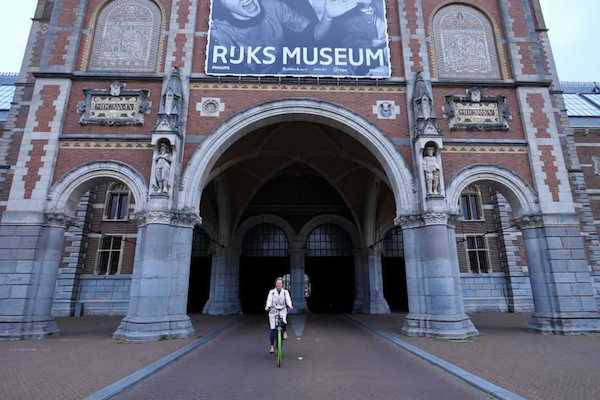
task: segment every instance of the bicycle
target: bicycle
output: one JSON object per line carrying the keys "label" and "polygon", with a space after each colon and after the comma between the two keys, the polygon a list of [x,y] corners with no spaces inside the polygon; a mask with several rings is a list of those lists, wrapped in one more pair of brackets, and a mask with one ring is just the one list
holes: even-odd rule
{"label": "bicycle", "polygon": [[283,322],[281,316],[277,313],[276,320],[276,327],[277,335],[276,333],[275,354],[275,362],[277,367],[280,368],[282,363],[283,355]]}

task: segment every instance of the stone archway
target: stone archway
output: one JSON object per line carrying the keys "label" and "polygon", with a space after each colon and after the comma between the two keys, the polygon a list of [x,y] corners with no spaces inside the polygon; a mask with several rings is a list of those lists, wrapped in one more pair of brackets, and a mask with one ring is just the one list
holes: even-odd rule
{"label": "stone archway", "polygon": [[493,166],[478,165],[465,168],[453,178],[448,190],[448,208],[457,212],[458,200],[462,191],[473,183],[484,182],[492,187],[504,196],[512,208],[514,225],[521,229],[527,254],[527,260],[535,311],[529,323],[529,328],[543,333],[566,334],[577,334],[600,331],[600,317],[593,296],[589,296],[593,289],[584,251],[583,239],[577,227],[570,227],[563,221],[557,221],[555,216],[541,214],[535,193],[518,176],[507,170]]}
{"label": "stone archway", "polygon": [[182,190],[179,197],[179,209],[195,209],[200,203],[203,189],[208,182],[213,167],[223,153],[234,143],[249,133],[261,127],[278,122],[291,121],[305,121],[316,122],[339,129],[354,138],[368,149],[382,165],[394,195],[396,206],[396,216],[411,214],[416,208],[416,198],[412,192],[413,178],[402,157],[396,150],[394,146],[377,128],[361,117],[343,108],[327,102],[300,99],[271,102],[253,108],[237,115],[219,127],[211,136],[206,139],[190,159],[182,179]]}

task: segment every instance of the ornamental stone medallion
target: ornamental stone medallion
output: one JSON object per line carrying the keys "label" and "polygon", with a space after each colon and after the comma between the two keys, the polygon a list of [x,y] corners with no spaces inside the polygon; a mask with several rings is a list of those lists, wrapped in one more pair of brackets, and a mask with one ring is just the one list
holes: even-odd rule
{"label": "ornamental stone medallion", "polygon": [[392,120],[396,118],[400,113],[400,108],[394,101],[386,100],[378,100],[372,108],[373,114],[375,114],[378,119],[385,119]]}
{"label": "ornamental stone medallion", "polygon": [[110,3],[101,11],[96,28],[89,70],[97,71],[119,71],[142,72],[154,72],[156,68],[161,26],[161,13],[156,4],[148,0],[117,0]]}
{"label": "ornamental stone medallion", "polygon": [[143,125],[144,121],[144,114],[149,111],[150,105],[148,100],[149,94],[149,90],[127,90],[124,84],[117,82],[113,82],[110,88],[104,89],[84,89],[85,99],[78,104],[78,111],[81,115],[80,120],[80,125],[106,125],[110,126],[137,125]]}
{"label": "ornamental stone medallion", "polygon": [[500,75],[493,30],[490,23],[485,16],[474,8],[462,5],[452,5],[443,8],[435,15],[433,23],[435,35],[434,42],[439,78],[499,79]]}
{"label": "ornamental stone medallion", "polygon": [[210,97],[203,97],[200,102],[196,106],[196,110],[199,111],[202,117],[219,117],[221,113],[225,111],[225,104],[220,98]]}

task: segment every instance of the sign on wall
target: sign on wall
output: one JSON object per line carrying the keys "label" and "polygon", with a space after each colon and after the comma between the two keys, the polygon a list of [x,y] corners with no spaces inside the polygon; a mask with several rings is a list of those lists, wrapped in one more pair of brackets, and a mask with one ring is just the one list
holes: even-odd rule
{"label": "sign on wall", "polygon": [[509,130],[509,121],[512,117],[507,105],[505,97],[501,96],[482,96],[481,92],[479,88],[469,88],[466,96],[446,96],[444,110],[444,114],[448,121],[450,130]]}
{"label": "sign on wall", "polygon": [[384,0],[211,0],[211,15],[205,67],[206,73],[211,75],[258,76],[360,77],[383,78],[391,76],[389,44]]}
{"label": "sign on wall", "polygon": [[85,99],[78,104],[78,111],[81,115],[80,120],[80,124],[85,125],[107,125],[111,126],[136,125],[143,125],[144,121],[144,114],[149,110],[149,92],[146,90],[128,90],[125,85],[114,81],[109,89],[84,89],[84,93]]}

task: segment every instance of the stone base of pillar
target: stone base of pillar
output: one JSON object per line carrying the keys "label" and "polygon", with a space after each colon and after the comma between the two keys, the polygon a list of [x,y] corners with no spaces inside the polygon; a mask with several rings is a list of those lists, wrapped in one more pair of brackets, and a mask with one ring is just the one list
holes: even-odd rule
{"label": "stone base of pillar", "polygon": [[596,333],[600,332],[600,315],[580,316],[575,317],[567,315],[538,315],[534,314],[530,320],[528,326],[529,329],[544,334],[567,335],[580,335],[590,333]]}
{"label": "stone base of pillar", "polygon": [[59,334],[59,329],[54,319],[52,318],[39,320],[19,321],[0,321],[0,340],[20,340],[43,339],[53,335]]}
{"label": "stone base of pillar", "polygon": [[400,332],[408,336],[420,336],[459,340],[479,335],[479,333],[472,323],[469,317],[465,315],[458,317],[447,317],[435,315],[422,315],[408,314],[405,318]]}
{"label": "stone base of pillar", "polygon": [[241,314],[242,310],[239,301],[225,302],[213,301],[209,299],[205,305],[203,309],[203,314],[212,315],[232,315]]}
{"label": "stone base of pillar", "polygon": [[194,331],[190,318],[186,315],[173,316],[158,320],[155,318],[136,318],[126,317],[121,321],[120,325],[113,335],[114,340],[118,340],[134,342],[146,342],[170,339],[176,339],[187,338],[193,335]]}
{"label": "stone base of pillar", "polygon": [[355,304],[353,311],[353,313],[372,314],[390,314],[390,308],[385,299],[379,299],[381,300],[367,302],[360,305]]}

